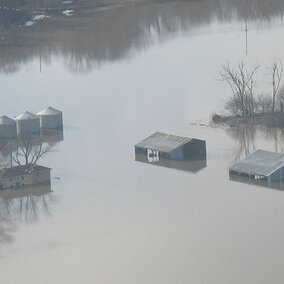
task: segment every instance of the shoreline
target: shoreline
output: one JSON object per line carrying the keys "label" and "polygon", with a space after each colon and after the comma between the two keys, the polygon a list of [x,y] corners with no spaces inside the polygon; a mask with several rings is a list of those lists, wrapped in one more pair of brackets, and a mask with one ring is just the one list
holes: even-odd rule
{"label": "shoreline", "polygon": [[275,127],[284,128],[284,112],[276,111],[278,112],[271,113],[273,112],[256,113],[249,119],[236,116],[214,114],[211,119],[212,122],[216,125],[226,125],[230,127],[236,127],[242,125],[256,125],[270,127]]}
{"label": "shoreline", "polygon": [[[26,16],[25,20],[20,23],[16,23],[12,24],[7,27],[0,27],[0,33],[14,31],[18,31],[23,30],[27,31],[32,30],[36,26],[41,26],[45,24],[52,24],[56,22],[60,22],[68,19],[69,18],[82,18],[85,16],[89,16],[93,14],[120,8],[129,7],[133,6],[134,7],[150,4],[167,4],[176,2],[172,1],[148,0],[126,0],[116,1],[112,0],[101,3],[95,2],[91,0],[88,0],[83,2],[75,3],[62,4],[62,6],[57,8],[44,8],[36,10],[30,9],[23,9],[18,12],[25,12],[30,14],[28,18]],[[43,15],[43,18],[34,19],[34,17]],[[1,47],[1,40],[0,45]]]}

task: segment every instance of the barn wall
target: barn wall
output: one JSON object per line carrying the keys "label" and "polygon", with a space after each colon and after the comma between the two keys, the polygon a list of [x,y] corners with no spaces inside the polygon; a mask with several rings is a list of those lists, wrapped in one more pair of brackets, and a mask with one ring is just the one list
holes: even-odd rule
{"label": "barn wall", "polygon": [[272,182],[283,181],[284,179],[284,167],[281,168],[268,177],[268,182]]}
{"label": "barn wall", "polygon": [[139,147],[136,147],[135,145],[135,153],[138,154],[146,155],[147,157],[147,149]]}
{"label": "barn wall", "polygon": [[185,160],[206,160],[206,142],[202,140],[193,139],[193,140],[189,142],[183,146],[183,155]]}
{"label": "barn wall", "polygon": [[175,150],[171,152],[170,151],[169,157],[170,155],[170,159],[175,160],[182,160],[184,159],[183,154],[184,156],[183,149],[184,148],[180,147]]}

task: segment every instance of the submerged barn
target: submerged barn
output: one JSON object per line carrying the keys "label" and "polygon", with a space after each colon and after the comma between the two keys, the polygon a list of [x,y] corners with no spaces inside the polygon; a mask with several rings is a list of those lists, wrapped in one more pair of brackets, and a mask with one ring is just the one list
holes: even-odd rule
{"label": "submerged barn", "polygon": [[149,162],[155,162],[161,159],[166,159],[180,161],[189,161],[206,160],[206,142],[202,140],[191,138],[177,136],[163,133],[157,132],[135,145],[135,155],[141,155],[146,156]]}
{"label": "submerged barn", "polygon": [[278,153],[262,150],[257,150],[256,152],[250,155],[242,161],[238,162],[231,167],[230,166],[229,172],[230,176],[234,176],[252,179],[253,180],[261,180],[265,181],[270,182],[284,181],[284,154]]}
{"label": "submerged barn", "polygon": [[17,127],[17,131],[18,135],[37,134],[40,132],[40,128],[39,117],[35,114],[34,114],[27,111],[26,112],[16,117]]}
{"label": "submerged barn", "polygon": [[37,113],[38,117],[39,115],[40,123],[40,127],[43,129],[62,129],[63,127],[63,123],[62,112],[58,110],[51,107],[48,107],[48,108]]}
{"label": "submerged barn", "polygon": [[6,116],[1,116],[0,119],[0,139],[7,138],[15,138],[17,135],[17,130],[16,121]]}

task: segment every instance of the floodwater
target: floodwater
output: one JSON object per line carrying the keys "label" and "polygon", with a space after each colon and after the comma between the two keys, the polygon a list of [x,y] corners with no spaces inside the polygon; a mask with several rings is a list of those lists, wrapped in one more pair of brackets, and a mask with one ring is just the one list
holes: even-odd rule
{"label": "floodwater", "polygon": [[[284,191],[229,180],[228,166],[259,148],[281,152],[284,148],[284,132],[276,129],[254,128],[229,129],[210,127],[210,114],[222,111],[224,102],[230,94],[229,86],[219,80],[220,66],[228,61],[234,65],[243,59],[248,69],[260,63],[257,79],[257,92],[270,92],[269,67],[275,59],[283,59],[284,42],[283,38],[284,26],[282,15],[284,4],[280,1],[204,1],[152,4],[103,11],[88,15],[69,17],[59,22],[38,24],[23,31],[7,33],[5,43],[0,49],[1,113],[12,117],[26,110],[36,112],[50,105],[64,112],[64,140],[56,144],[56,149],[43,157],[39,164],[52,168],[51,193],[34,197],[29,195],[32,205],[21,207],[19,198],[1,202],[0,219],[0,271],[2,283],[69,283],[156,283],[283,283],[284,275],[282,264],[284,249]],[[189,172],[135,161],[134,145],[155,131],[159,131],[207,140],[207,166],[196,172]],[[245,20],[248,25],[247,51],[246,46]]]}

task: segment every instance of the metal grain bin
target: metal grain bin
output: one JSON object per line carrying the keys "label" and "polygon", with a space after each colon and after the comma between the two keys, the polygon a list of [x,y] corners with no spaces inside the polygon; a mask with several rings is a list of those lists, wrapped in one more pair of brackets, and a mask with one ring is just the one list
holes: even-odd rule
{"label": "metal grain bin", "polygon": [[40,130],[40,128],[39,117],[35,114],[34,114],[27,111],[23,114],[19,115],[16,117],[17,127],[17,131],[18,135],[37,134],[39,134]]}
{"label": "metal grain bin", "polygon": [[15,138],[17,135],[17,130],[16,121],[6,116],[1,116],[0,119],[0,139],[3,138]]}
{"label": "metal grain bin", "polygon": [[36,114],[39,116],[40,122],[40,127],[43,129],[62,129],[63,127],[63,123],[62,112],[51,107],[46,108],[48,109],[43,110]]}

